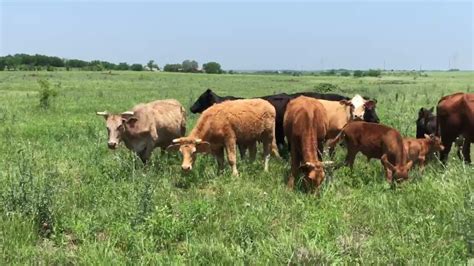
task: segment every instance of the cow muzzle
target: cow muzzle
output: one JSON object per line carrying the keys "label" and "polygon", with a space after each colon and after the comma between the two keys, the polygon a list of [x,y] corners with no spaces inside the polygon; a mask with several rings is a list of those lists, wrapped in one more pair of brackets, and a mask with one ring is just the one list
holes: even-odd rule
{"label": "cow muzzle", "polygon": [[108,142],[108,148],[111,149],[116,149],[118,145],[117,142]]}
{"label": "cow muzzle", "polygon": [[190,165],[184,165],[183,163],[182,168],[182,169],[184,172],[188,172],[192,170],[192,166]]}

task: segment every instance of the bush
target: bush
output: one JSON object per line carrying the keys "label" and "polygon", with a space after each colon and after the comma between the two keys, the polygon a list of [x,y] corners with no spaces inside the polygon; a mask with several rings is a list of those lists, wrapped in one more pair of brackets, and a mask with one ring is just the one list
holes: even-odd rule
{"label": "bush", "polygon": [[364,76],[375,77],[380,77],[381,75],[381,70],[377,70],[371,69],[367,71],[364,74]]}
{"label": "bush", "polygon": [[359,70],[355,70],[353,73],[353,76],[356,77],[363,77],[363,73],[364,75],[363,71]]}
{"label": "bush", "polygon": [[41,108],[45,109],[49,108],[51,99],[52,98],[57,96],[57,92],[53,89],[50,88],[50,85],[48,81],[43,79],[38,79],[38,84],[40,85],[39,98],[40,103],[39,104]]}
{"label": "bush", "polygon": [[335,91],[339,90],[339,86],[329,83],[319,83],[314,87],[314,91],[318,92],[323,93],[334,91]]}
{"label": "bush", "polygon": [[209,62],[203,65],[203,69],[206,73],[213,74],[221,74],[222,72],[222,70],[220,64],[216,62]]}
{"label": "bush", "polygon": [[163,69],[163,71],[168,72],[177,72],[181,71],[182,67],[182,65],[180,64],[166,64]]}
{"label": "bush", "polygon": [[344,71],[340,73],[340,75],[346,77],[351,75],[352,74],[348,71]]}
{"label": "bush", "polygon": [[143,66],[140,64],[133,64],[130,66],[130,70],[135,71],[143,71]]}

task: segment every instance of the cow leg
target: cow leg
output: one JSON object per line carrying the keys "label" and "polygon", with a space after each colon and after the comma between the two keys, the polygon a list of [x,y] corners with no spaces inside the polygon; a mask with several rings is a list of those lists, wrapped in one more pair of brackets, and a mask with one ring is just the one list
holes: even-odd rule
{"label": "cow leg", "polygon": [[236,145],[235,140],[228,140],[230,141],[226,141],[226,149],[228,161],[232,169],[232,173],[235,177],[236,176],[238,175],[238,171],[236,165]]}
{"label": "cow leg", "polygon": [[352,170],[355,159],[355,158],[358,152],[358,151],[349,145],[348,144],[347,150],[347,154],[345,160],[345,165],[349,166]]}
{"label": "cow leg", "polygon": [[249,145],[249,158],[251,162],[254,162],[256,158],[257,149],[256,147],[257,143],[255,142],[253,142],[253,143]]}
{"label": "cow leg", "polygon": [[470,140],[466,138],[463,143],[462,152],[464,159],[465,163],[469,164],[471,163],[470,150],[470,146],[471,142]]}
{"label": "cow leg", "polygon": [[419,169],[420,173],[423,173],[424,171],[426,161],[426,157],[424,156],[419,156],[418,159],[419,165]]}
{"label": "cow leg", "polygon": [[445,138],[441,140],[443,140],[443,142],[444,150],[440,152],[440,159],[443,164],[445,164],[448,158],[449,153],[451,149],[453,142],[453,140],[452,139],[446,140],[446,138]]}
{"label": "cow leg", "polygon": [[297,155],[296,151],[291,151],[291,170],[290,175],[289,175],[287,184],[288,188],[293,189],[294,189],[295,178],[298,176],[299,172],[300,161],[298,157],[297,159]]}
{"label": "cow leg", "polygon": [[145,148],[142,151],[138,152],[137,153],[139,157],[143,163],[144,164],[146,164],[150,157],[153,150],[153,145],[151,145],[147,144]]}
{"label": "cow leg", "polygon": [[241,159],[244,159],[245,158],[246,150],[247,150],[247,146],[243,144],[238,144],[239,151]]}
{"label": "cow leg", "polygon": [[218,167],[218,172],[221,172],[224,168],[224,149],[223,147],[219,147],[212,150],[212,152],[215,157],[217,161]]}
{"label": "cow leg", "polygon": [[268,172],[268,165],[270,157],[270,156],[272,149],[272,139],[265,139],[267,140],[263,140],[263,147],[264,165],[264,171]]}

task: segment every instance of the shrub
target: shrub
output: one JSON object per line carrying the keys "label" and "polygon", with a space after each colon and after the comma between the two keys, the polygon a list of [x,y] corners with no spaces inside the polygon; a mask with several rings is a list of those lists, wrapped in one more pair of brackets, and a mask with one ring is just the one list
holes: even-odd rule
{"label": "shrub", "polygon": [[215,62],[209,62],[205,64],[203,64],[203,69],[206,73],[215,74],[221,74],[222,72],[221,65],[219,63]]}
{"label": "shrub", "polygon": [[344,71],[340,73],[341,76],[345,76],[346,77],[351,75],[352,74],[348,71]]}
{"label": "shrub", "polygon": [[53,89],[50,88],[50,85],[48,81],[44,79],[40,79],[39,78],[38,83],[40,87],[39,95],[40,107],[44,109],[45,109],[49,108],[51,99],[52,98],[57,96],[57,92]]}
{"label": "shrub", "polygon": [[314,90],[317,92],[325,93],[328,92],[335,91],[339,90],[339,86],[329,83],[320,83],[316,85],[315,84]]}
{"label": "shrub", "polygon": [[371,69],[367,71],[364,74],[364,76],[375,77],[380,77],[381,75],[381,70],[377,70]]}
{"label": "shrub", "polygon": [[363,71],[359,70],[355,70],[353,73],[353,76],[356,77],[363,77],[363,73],[364,75]]}
{"label": "shrub", "polygon": [[143,66],[140,64],[133,64],[130,66],[130,70],[135,71],[143,71]]}

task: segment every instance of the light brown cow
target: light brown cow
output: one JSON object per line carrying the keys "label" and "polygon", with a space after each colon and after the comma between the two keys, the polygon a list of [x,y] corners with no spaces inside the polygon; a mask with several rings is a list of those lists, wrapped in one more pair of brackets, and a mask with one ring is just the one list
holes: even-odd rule
{"label": "light brown cow", "polygon": [[185,110],[177,100],[171,99],[167,100],[159,100],[144,104],[138,104],[130,111],[119,114],[110,114],[107,112],[97,112],[96,114],[102,116],[106,119],[106,125],[108,132],[108,147],[111,149],[116,149],[122,140],[127,148],[137,153],[144,164],[150,157],[153,150],[158,146],[163,150],[171,144],[173,139],[184,136],[186,129],[186,114]]}
{"label": "light brown cow", "polygon": [[425,139],[409,138],[403,138],[404,148],[407,153],[408,159],[414,162],[418,162],[420,166],[420,171],[422,172],[424,168],[427,155],[440,151],[444,150],[444,146],[443,146],[439,137],[433,135],[429,135],[425,134]]}
{"label": "light brown cow", "polygon": [[344,139],[347,147],[348,152],[345,161],[352,169],[357,152],[362,152],[368,159],[375,158],[380,159],[385,169],[387,181],[391,184],[394,176],[398,182],[399,181],[408,179],[408,172],[414,162],[407,160],[407,155],[404,149],[403,140],[399,132],[392,128],[384,125],[359,121],[353,121],[346,125],[339,135],[335,139],[328,144],[333,147],[339,140]]}
{"label": "light brown cow", "polygon": [[326,111],[327,115],[328,123],[328,127],[326,135],[326,139],[332,139],[336,137],[341,131],[348,122],[352,120],[352,113],[354,108],[351,102],[346,100],[339,101],[317,100],[322,104]]}
{"label": "light brown cow", "polygon": [[251,146],[258,141],[263,143],[263,148],[265,160],[264,170],[268,171],[268,161],[273,146],[276,146],[274,137],[276,112],[274,107],[266,101],[261,99],[246,99],[244,100],[226,101],[212,106],[203,112],[189,136],[180,138],[173,140],[175,144],[168,147],[168,150],[179,150],[183,156],[182,170],[187,171],[193,170],[191,169],[197,153],[212,153],[216,158],[218,163],[219,169],[223,169],[224,159],[224,148],[225,148],[230,166],[234,175],[238,175],[236,164],[236,144]]}
{"label": "light brown cow", "polygon": [[299,96],[288,103],[284,117],[284,132],[290,146],[291,158],[291,173],[288,179],[288,187],[293,189],[295,178],[301,170],[304,173],[305,181],[313,183],[317,189],[324,179],[323,165],[318,159],[318,150],[322,153],[322,146],[325,140],[326,133],[329,123],[327,118],[326,111],[321,102],[315,99],[304,96]]}

